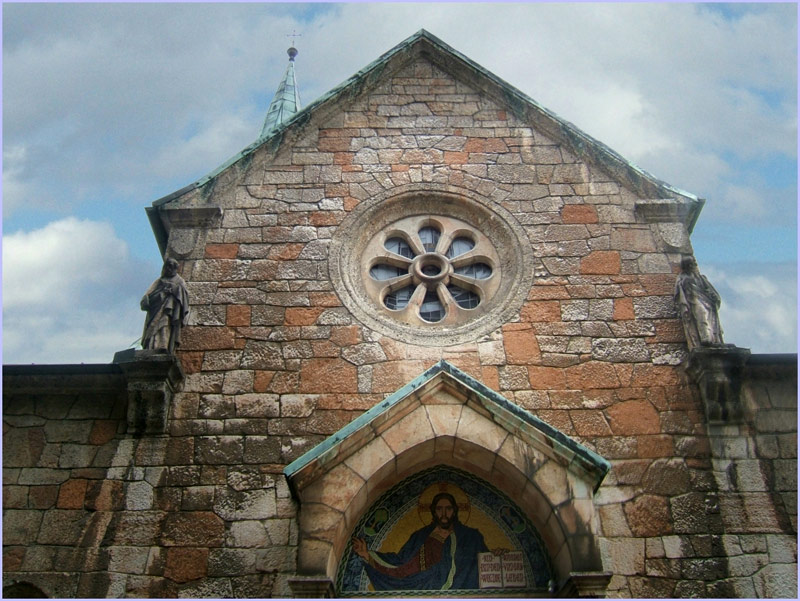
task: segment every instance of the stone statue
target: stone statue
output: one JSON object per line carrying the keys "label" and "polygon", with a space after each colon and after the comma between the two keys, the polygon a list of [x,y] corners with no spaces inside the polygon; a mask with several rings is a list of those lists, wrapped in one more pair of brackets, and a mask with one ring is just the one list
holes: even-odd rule
{"label": "stone statue", "polygon": [[682,321],[689,349],[705,346],[723,345],[722,331],[719,319],[718,312],[721,301],[720,296],[705,276],[700,274],[694,257],[688,256],[681,260],[681,272],[676,281],[674,296]]}
{"label": "stone statue", "polygon": [[186,323],[189,310],[189,303],[188,294],[185,282],[178,273],[178,262],[174,259],[170,258],[165,261],[160,278],[153,283],[142,298],[140,305],[142,310],[147,312],[142,339],[142,349],[165,350],[172,355],[179,344],[182,326]]}

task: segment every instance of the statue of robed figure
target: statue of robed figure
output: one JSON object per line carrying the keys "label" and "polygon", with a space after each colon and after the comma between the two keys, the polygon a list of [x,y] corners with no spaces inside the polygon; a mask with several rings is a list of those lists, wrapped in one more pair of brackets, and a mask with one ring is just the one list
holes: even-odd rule
{"label": "statue of robed figure", "polygon": [[689,349],[705,346],[723,345],[722,330],[719,319],[718,312],[721,302],[720,296],[705,276],[700,273],[694,257],[688,256],[681,260],[681,272],[676,281],[674,297],[682,322]]}
{"label": "statue of robed figure", "polygon": [[140,305],[143,311],[147,311],[142,338],[142,348],[148,350],[164,350],[172,354],[179,345],[182,327],[186,324],[189,311],[189,299],[185,282],[178,273],[178,264],[176,260],[170,258],[165,261],[160,278],[153,283],[142,298]]}

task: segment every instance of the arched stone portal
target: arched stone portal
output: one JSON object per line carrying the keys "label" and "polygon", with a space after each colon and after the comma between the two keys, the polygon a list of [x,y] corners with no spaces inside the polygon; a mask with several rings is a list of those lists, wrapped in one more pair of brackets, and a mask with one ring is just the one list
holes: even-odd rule
{"label": "arched stone portal", "polygon": [[337,569],[356,524],[382,494],[406,478],[436,465],[451,466],[482,479],[516,502],[540,534],[551,561],[556,591],[594,595],[601,594],[609,575],[604,575],[596,538],[598,523],[592,496],[610,467],[607,461],[494,392],[445,361],[440,362],[287,467],[284,471],[299,507],[298,573],[292,584],[296,596],[327,596],[340,593],[333,588]]}

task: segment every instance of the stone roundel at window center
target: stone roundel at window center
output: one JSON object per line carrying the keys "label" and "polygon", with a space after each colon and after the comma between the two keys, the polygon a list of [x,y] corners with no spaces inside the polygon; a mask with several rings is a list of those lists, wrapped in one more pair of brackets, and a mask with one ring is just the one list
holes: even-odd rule
{"label": "stone roundel at window center", "polygon": [[423,327],[432,324],[455,325],[465,322],[485,307],[497,292],[502,276],[499,257],[491,240],[480,231],[460,219],[438,215],[415,215],[393,222],[373,236],[363,250],[361,275],[364,287],[377,308],[399,322]]}

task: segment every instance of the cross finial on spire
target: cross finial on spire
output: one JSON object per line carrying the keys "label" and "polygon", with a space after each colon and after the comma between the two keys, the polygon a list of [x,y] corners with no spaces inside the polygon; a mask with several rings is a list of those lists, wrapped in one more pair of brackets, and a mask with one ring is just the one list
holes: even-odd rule
{"label": "cross finial on spire", "polygon": [[295,29],[291,34],[287,34],[286,37],[291,37],[292,39],[292,46],[296,45],[295,44],[295,38],[298,37],[302,37],[302,34],[297,34]]}
{"label": "cross finial on spire", "polygon": [[[261,134],[262,138],[279,128],[284,123],[300,110],[300,99],[294,69],[294,60],[298,53],[297,49],[293,46],[287,50],[289,61],[285,73],[269,106]],[[294,32],[285,36],[294,38],[302,35]]]}

